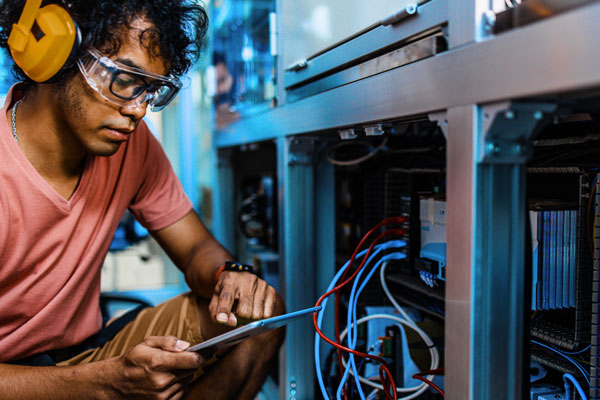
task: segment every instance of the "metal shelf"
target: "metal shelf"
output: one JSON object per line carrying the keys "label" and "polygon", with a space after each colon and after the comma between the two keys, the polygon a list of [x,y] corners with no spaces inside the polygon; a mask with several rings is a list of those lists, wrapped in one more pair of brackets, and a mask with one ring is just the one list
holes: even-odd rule
{"label": "metal shelf", "polygon": [[296,102],[272,109],[260,115],[242,119],[214,136],[216,148],[221,148],[304,133],[310,133],[363,123],[391,119],[436,111],[469,104],[483,104],[492,102],[600,88],[600,42],[589,38],[600,37],[600,4],[594,4],[475,43],[451,50],[433,57],[367,78]]}

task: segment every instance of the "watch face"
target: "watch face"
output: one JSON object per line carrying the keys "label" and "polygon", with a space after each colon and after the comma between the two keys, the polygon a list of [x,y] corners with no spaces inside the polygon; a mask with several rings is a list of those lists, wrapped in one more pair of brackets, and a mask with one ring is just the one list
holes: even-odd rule
{"label": "watch face", "polygon": [[227,261],[225,264],[225,270],[239,272],[247,272],[254,273],[254,270],[252,265],[245,264],[233,262],[234,261]]}

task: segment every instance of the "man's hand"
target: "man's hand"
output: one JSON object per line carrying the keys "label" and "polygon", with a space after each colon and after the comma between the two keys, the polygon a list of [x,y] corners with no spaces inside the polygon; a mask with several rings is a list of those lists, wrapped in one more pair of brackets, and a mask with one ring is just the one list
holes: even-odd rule
{"label": "man's hand", "polygon": [[[235,327],[239,323],[246,323],[252,320],[257,320],[272,317],[274,314],[276,299],[276,291],[263,280],[251,273],[247,272],[243,272],[223,271],[219,276],[212,298],[209,305],[209,309],[211,316],[216,322]],[[237,307],[233,306],[237,300]]]}
{"label": "man's hand", "polygon": [[130,349],[123,355],[113,360],[117,363],[111,384],[119,397],[126,398],[161,400],[166,399],[182,399],[192,379],[195,370],[203,364],[203,358],[197,353],[183,351],[191,345],[172,336],[155,336],[147,338],[141,343]]}

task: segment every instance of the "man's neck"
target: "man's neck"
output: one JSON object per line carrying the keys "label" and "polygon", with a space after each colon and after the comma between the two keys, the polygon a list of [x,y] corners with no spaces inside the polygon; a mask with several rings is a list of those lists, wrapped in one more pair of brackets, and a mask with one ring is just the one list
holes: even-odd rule
{"label": "man's neck", "polygon": [[[19,147],[37,171],[59,195],[66,199],[70,199],[77,187],[82,173],[86,155],[85,151],[65,122],[56,98],[50,85],[39,85],[38,87],[30,90],[19,104],[16,113],[15,123]],[[11,121],[11,110],[8,110],[7,120]]]}
{"label": "man's neck", "polygon": [[19,145],[26,156],[35,168],[43,177],[55,180],[70,179],[80,175],[84,159],[87,154],[70,129],[64,121],[63,114],[58,104],[55,93],[50,85],[39,85],[31,89],[19,104],[16,115],[16,127]]}

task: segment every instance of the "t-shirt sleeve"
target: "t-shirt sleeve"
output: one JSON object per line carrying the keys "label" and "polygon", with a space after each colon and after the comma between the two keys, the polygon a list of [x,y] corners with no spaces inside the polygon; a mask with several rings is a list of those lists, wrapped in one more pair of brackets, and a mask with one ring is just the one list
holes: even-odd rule
{"label": "t-shirt sleeve", "polygon": [[140,174],[141,180],[140,185],[129,207],[130,211],[145,228],[152,231],[159,230],[172,224],[187,214],[193,207],[180,182],[173,170],[169,161],[160,144],[142,121],[134,135],[139,134],[132,149],[135,154],[136,163],[141,167]]}

